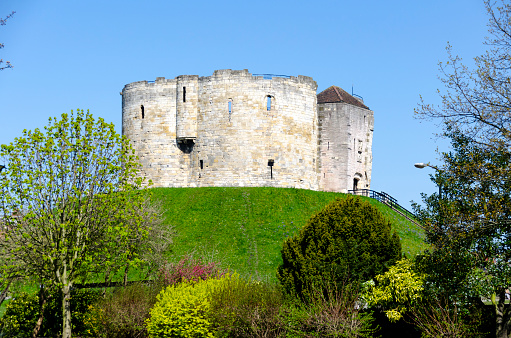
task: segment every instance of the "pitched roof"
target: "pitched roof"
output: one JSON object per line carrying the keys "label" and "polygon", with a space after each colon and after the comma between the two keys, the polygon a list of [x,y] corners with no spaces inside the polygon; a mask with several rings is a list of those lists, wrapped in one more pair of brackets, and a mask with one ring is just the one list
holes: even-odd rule
{"label": "pitched roof", "polygon": [[331,103],[342,102],[354,105],[365,109],[369,109],[364,103],[349,94],[341,88],[336,86],[331,86],[323,91],[317,95],[317,103]]}

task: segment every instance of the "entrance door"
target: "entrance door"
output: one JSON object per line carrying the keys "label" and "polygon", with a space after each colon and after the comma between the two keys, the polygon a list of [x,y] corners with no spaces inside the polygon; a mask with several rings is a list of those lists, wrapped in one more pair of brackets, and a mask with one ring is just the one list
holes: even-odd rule
{"label": "entrance door", "polygon": [[353,183],[353,190],[357,190],[358,188],[358,184],[359,180],[358,178],[354,178]]}

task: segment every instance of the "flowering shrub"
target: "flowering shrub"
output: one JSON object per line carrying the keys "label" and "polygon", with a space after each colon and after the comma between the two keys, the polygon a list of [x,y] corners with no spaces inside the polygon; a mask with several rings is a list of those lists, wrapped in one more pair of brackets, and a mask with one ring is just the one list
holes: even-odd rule
{"label": "flowering shrub", "polygon": [[150,337],[213,337],[212,323],[209,318],[209,314],[211,306],[210,295],[227,281],[231,278],[238,278],[237,275],[233,276],[226,274],[225,276],[196,281],[185,281],[179,284],[170,285],[158,295],[156,305],[150,310],[150,317],[147,321],[147,331]]}
{"label": "flowering shrub", "polygon": [[218,263],[214,262],[210,263],[203,263],[201,259],[197,260],[187,257],[180,260],[179,263],[160,269],[160,277],[164,285],[174,285],[186,281],[193,281],[197,282],[201,280],[205,280],[212,276],[223,276],[226,272],[220,268]]}

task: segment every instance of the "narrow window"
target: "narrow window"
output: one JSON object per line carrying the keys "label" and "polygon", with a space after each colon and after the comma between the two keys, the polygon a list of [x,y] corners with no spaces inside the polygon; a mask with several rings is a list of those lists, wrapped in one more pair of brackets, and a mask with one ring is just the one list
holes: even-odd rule
{"label": "narrow window", "polygon": [[271,100],[271,96],[269,94],[267,97],[267,111],[271,111],[271,102],[272,104]]}
{"label": "narrow window", "polygon": [[144,107],[145,106],[141,105],[141,116],[143,120],[145,116],[145,114]]}
{"label": "narrow window", "polygon": [[202,171],[203,167],[203,160],[200,160],[200,168]]}
{"label": "narrow window", "polygon": [[268,161],[268,165],[270,168],[270,178],[273,179],[273,173],[272,169],[274,164],[274,160],[273,159],[269,159]]}
{"label": "narrow window", "polygon": [[328,141],[328,146],[327,150],[329,150],[329,143]]}
{"label": "narrow window", "polygon": [[183,102],[186,102],[186,87],[183,87]]}
{"label": "narrow window", "polygon": [[230,120],[231,122],[232,106],[232,99],[229,99],[228,104],[229,122]]}

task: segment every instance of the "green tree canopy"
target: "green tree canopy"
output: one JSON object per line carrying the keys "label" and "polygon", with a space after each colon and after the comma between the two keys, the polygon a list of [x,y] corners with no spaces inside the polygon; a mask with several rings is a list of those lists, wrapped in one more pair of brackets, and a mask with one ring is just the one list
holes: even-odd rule
{"label": "green tree canopy", "polygon": [[426,239],[433,247],[418,260],[419,264],[428,275],[427,280],[431,292],[436,292],[458,304],[469,304],[473,302],[473,298],[483,296],[493,299],[498,322],[499,337],[506,337],[511,323],[511,310],[505,306],[506,290],[511,284],[511,177],[508,170],[511,165],[511,153],[499,147],[490,151],[469,137],[456,131],[449,131],[445,133],[451,138],[453,150],[442,154],[443,168],[434,176],[434,181],[442,187],[442,197],[435,194],[424,197],[425,207],[416,206],[417,214],[425,229]]}
{"label": "green tree canopy", "polygon": [[71,337],[70,289],[77,282],[84,282],[96,273],[103,272],[109,268],[136,261],[137,257],[133,254],[132,243],[140,240],[148,232],[144,225],[143,196],[139,188],[142,181],[137,175],[138,164],[128,141],[115,132],[113,124],[109,124],[99,117],[96,121],[90,113],[78,110],[73,114],[63,114],[60,119],[50,117],[49,124],[42,130],[24,131],[23,135],[10,144],[1,146],[0,156],[6,167],[0,174],[0,211],[4,226],[3,239],[0,243],[1,273],[3,277],[18,275],[30,279],[49,288],[61,289],[63,296],[63,337]]}

